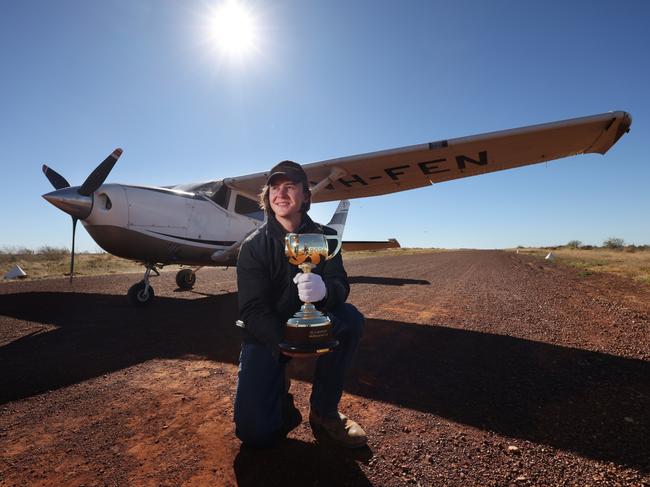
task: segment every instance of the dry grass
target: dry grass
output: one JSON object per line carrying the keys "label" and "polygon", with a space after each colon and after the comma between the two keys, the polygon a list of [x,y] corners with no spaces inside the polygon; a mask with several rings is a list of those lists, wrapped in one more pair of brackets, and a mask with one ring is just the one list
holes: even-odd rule
{"label": "dry grass", "polygon": [[[70,268],[70,255],[68,251],[64,250],[56,252],[37,253],[27,252],[18,253],[6,252],[0,253],[0,276],[2,276],[17,264],[27,273],[27,279],[41,279],[68,276]],[[144,273],[144,268],[141,264],[114,256],[107,253],[82,253],[75,255],[75,275],[100,275],[122,273]],[[165,269],[180,267],[178,266],[166,266]]]}
{"label": "dry grass", "polygon": [[617,250],[600,248],[587,250],[583,249],[560,248],[554,250],[535,248],[518,249],[518,253],[536,256],[543,259],[551,250],[558,263],[579,269],[581,275],[586,276],[598,272],[604,272],[614,274],[645,283],[650,284],[650,250],[639,250],[625,249]]}

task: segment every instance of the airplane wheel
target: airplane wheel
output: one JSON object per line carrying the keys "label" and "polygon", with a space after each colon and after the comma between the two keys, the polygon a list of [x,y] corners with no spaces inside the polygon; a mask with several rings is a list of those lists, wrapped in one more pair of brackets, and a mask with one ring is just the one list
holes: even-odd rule
{"label": "airplane wheel", "polygon": [[152,286],[149,286],[148,292],[145,294],[145,281],[141,281],[131,286],[127,294],[129,299],[134,306],[143,306],[149,304],[154,297],[155,296],[154,291]]}
{"label": "airplane wheel", "polygon": [[178,287],[183,290],[187,290],[191,289],[194,285],[196,281],[196,275],[192,269],[181,269],[176,275],[176,282]]}

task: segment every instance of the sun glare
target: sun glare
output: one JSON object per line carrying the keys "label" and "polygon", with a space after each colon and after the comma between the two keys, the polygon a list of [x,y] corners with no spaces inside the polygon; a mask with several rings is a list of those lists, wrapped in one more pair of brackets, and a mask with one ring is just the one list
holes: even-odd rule
{"label": "sun glare", "polygon": [[212,35],[217,47],[222,54],[232,58],[242,58],[249,54],[255,47],[256,40],[257,35],[255,19],[251,12],[243,5],[236,0],[225,0],[214,12],[212,19],[211,26]]}

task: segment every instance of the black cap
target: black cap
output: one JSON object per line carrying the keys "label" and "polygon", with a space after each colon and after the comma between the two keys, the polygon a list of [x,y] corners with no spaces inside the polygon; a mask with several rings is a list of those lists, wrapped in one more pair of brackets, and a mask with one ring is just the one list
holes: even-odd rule
{"label": "black cap", "polygon": [[294,182],[303,182],[304,188],[308,188],[307,180],[307,176],[301,165],[292,161],[286,160],[277,164],[271,169],[270,174],[267,180],[267,185],[271,184],[273,179],[277,177],[282,176]]}

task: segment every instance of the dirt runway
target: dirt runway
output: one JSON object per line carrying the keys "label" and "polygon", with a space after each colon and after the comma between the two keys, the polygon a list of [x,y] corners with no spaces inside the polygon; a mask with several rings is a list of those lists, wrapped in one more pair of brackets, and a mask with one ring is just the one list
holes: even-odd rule
{"label": "dirt runway", "polygon": [[[602,274],[582,278],[577,272],[521,255],[497,251],[462,251],[351,259],[346,264],[352,287],[350,299],[367,317],[364,336],[341,403],[341,410],[362,424],[369,434],[369,448],[349,453],[314,441],[306,420],[281,446],[264,452],[244,450],[234,435],[232,416],[240,337],[237,327],[235,269],[205,269],[199,272],[196,288],[189,293],[176,290],[173,272],[153,279],[157,301],[145,309],[132,309],[124,294],[137,275],[78,277],[71,286],[65,279],[3,283],[0,292],[0,485],[146,485],[377,485],[650,485],[650,286]],[[314,359],[291,362],[292,390],[303,416],[307,418]]]}

